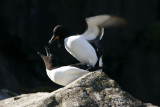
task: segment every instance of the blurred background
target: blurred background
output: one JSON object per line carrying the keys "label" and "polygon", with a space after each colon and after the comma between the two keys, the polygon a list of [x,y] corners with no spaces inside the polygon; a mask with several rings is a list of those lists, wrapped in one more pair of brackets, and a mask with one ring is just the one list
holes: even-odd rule
{"label": "blurred background", "polygon": [[[48,40],[51,38],[53,29],[56,25],[61,24],[68,27],[67,28],[72,32],[76,34],[82,33],[85,29],[85,24],[84,19],[88,17],[103,14],[109,14],[123,17],[128,21],[128,25],[121,28],[109,28],[105,29],[105,33],[101,42],[102,47],[104,47],[104,72],[121,85],[122,89],[128,92],[135,97],[145,102],[149,102],[160,106],[160,1],[158,0],[84,0],[14,0],[1,0],[0,3],[0,80],[0,89],[8,89],[13,91],[17,91],[23,89],[32,89],[40,87],[52,87],[53,89],[57,89],[62,86],[57,85],[50,80],[47,76],[43,62],[36,52],[37,50],[44,51],[43,46],[47,45]],[[53,53],[63,66],[65,65],[77,62],[63,48],[59,49],[54,44],[53,49]]]}

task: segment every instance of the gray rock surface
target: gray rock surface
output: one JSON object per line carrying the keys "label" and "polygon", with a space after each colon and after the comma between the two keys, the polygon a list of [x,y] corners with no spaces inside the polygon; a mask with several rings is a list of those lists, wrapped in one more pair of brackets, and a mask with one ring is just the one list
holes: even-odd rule
{"label": "gray rock surface", "polygon": [[0,107],[157,107],[150,104],[145,104],[135,98],[126,92],[122,90],[118,84],[113,80],[111,79],[101,71],[95,71],[81,77],[65,87],[59,89],[50,93],[38,92],[40,93],[25,94],[0,101]]}

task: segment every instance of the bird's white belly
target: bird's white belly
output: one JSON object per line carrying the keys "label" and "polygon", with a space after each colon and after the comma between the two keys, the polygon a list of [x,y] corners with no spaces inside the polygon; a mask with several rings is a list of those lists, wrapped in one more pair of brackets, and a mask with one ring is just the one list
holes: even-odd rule
{"label": "bird's white belly", "polygon": [[98,59],[96,53],[95,49],[94,49],[90,43],[82,37],[81,36],[77,36],[78,35],[74,36],[71,36],[67,38],[65,38],[64,43],[66,50],[79,61],[82,63],[94,66],[96,63]]}
{"label": "bird's white belly", "polygon": [[59,68],[51,70],[46,70],[47,72],[48,77],[54,82],[60,85],[66,86],[67,85],[80,77],[88,73],[88,71],[74,67],[68,66],[64,66]]}

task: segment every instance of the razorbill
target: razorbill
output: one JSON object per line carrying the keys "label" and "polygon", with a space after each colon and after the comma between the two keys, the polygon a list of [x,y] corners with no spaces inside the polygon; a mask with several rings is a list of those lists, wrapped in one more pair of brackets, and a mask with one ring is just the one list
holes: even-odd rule
{"label": "razorbill", "polygon": [[67,51],[74,57],[83,64],[88,64],[86,65],[94,67],[98,61],[97,50],[95,49],[97,46],[96,42],[93,41],[97,40],[101,40],[103,36],[104,32],[104,27],[109,27],[121,25],[127,24],[125,20],[121,18],[116,16],[106,15],[99,15],[97,16],[86,18],[87,29],[86,30],[83,34],[71,35],[66,35],[68,34],[64,32],[66,31],[63,25],[58,25],[54,28],[53,33],[53,35],[49,41],[49,44],[53,44],[51,43],[56,40],[56,39],[60,41],[58,42],[64,43],[64,45]]}
{"label": "razorbill", "polygon": [[[98,69],[93,67],[93,69],[88,70],[88,66],[86,65],[82,65],[74,64],[66,66],[62,66],[56,67],[54,65],[55,59],[51,53],[50,52],[48,47],[45,47],[46,53],[47,55],[46,56],[40,53],[41,52],[36,52],[40,55],[44,62],[46,67],[46,71],[49,78],[54,82],[60,85],[65,86],[82,76],[88,73],[88,72],[97,70]],[[100,62],[99,65],[100,66],[99,68],[100,70],[102,66],[102,62]]]}

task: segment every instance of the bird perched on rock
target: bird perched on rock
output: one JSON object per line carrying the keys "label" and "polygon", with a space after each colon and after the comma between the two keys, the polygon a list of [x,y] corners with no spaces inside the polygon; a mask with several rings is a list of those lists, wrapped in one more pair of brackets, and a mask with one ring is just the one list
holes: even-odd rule
{"label": "bird perched on rock", "polygon": [[97,44],[95,41],[95,40],[99,40],[98,41],[102,39],[104,32],[104,27],[109,27],[122,25],[126,24],[126,22],[125,20],[121,18],[116,16],[106,15],[97,15],[99,16],[90,17],[86,19],[87,28],[85,32],[83,34],[73,35],[69,35],[66,33],[64,32],[66,31],[64,26],[60,25],[56,26],[53,31],[53,35],[51,39],[49,40],[49,44],[50,44],[57,39],[58,39],[60,43],[63,43],[67,51],[74,57],[83,64],[85,64],[92,67],[95,67],[95,65],[98,65],[100,54],[98,54]]}
{"label": "bird perched on rock", "polygon": [[[49,48],[47,47],[45,47],[46,53],[47,55],[46,56],[40,53],[41,52],[36,52],[40,55],[44,62],[46,67],[46,71],[49,78],[54,82],[60,85],[65,86],[82,76],[86,74],[90,71],[94,71],[98,69],[96,68],[92,67],[94,68],[88,70],[88,66],[86,65],[82,65],[74,64],[66,66],[57,66],[59,67],[54,66],[55,59],[51,53],[50,52]],[[102,66],[102,60],[100,60],[101,62],[99,62],[99,68],[100,70]]]}

